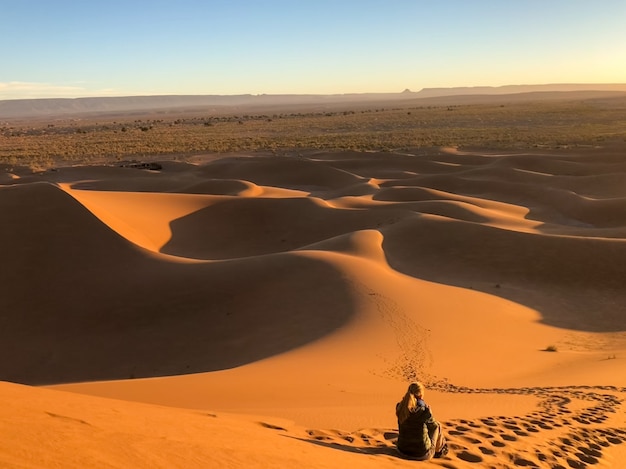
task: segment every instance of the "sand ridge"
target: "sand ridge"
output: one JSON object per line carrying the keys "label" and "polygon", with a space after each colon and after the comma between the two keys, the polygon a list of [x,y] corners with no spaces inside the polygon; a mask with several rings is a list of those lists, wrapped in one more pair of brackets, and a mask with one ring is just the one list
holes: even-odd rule
{"label": "sand ridge", "polygon": [[[445,149],[398,153],[322,152],[290,157],[260,156],[212,157],[201,163],[162,161],[160,170],[94,165],[63,168],[36,173],[12,166],[0,181],[0,244],[3,248],[0,290],[5,301],[0,331],[3,356],[0,379],[112,398],[193,409],[263,415],[295,421],[293,428],[271,422],[254,428],[266,434],[288,432],[271,444],[302,465],[298,452],[287,440],[304,444],[314,454],[308,467],[340,467],[344,464],[398,467],[408,463],[393,450],[394,428],[393,406],[410,379],[423,379],[431,390],[431,402],[450,432],[451,454],[428,467],[584,467],[594,463],[612,464],[624,438],[626,319],[624,315],[626,161],[620,151],[603,149],[505,154]],[[188,439],[180,443],[205,454],[202,444]],[[255,450],[284,464],[284,459],[259,447]],[[176,468],[171,454],[158,464]],[[254,467],[275,467],[255,459]]]}

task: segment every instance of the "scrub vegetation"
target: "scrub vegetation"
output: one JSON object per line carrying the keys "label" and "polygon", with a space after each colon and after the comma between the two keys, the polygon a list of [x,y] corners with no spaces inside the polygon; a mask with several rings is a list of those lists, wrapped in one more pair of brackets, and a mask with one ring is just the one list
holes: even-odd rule
{"label": "scrub vegetation", "polygon": [[182,157],[206,153],[269,151],[284,154],[313,149],[336,150],[405,151],[425,147],[451,146],[498,149],[558,148],[597,145],[610,140],[626,141],[626,100],[622,98],[597,100],[516,102],[504,104],[486,104],[439,106],[376,107],[326,111],[241,113],[159,112],[73,118],[0,121],[0,163],[48,166],[72,162],[109,161],[161,157],[166,155]]}

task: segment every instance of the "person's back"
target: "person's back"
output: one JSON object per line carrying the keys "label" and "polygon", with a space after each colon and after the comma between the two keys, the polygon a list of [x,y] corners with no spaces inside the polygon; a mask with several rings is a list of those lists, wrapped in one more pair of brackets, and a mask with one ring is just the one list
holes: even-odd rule
{"label": "person's back", "polygon": [[431,447],[431,442],[427,426],[436,427],[436,424],[432,416],[430,409],[423,400],[419,399],[417,402],[417,407],[415,411],[411,411],[407,417],[403,422],[398,422],[399,430],[399,434],[397,446],[400,451],[408,455],[415,456],[421,456],[427,453]]}
{"label": "person's back", "polygon": [[398,439],[396,444],[399,451],[409,457],[424,460],[442,456],[447,452],[447,446],[439,423],[435,420],[429,407],[422,398],[424,390],[422,383],[411,383],[407,392],[403,398],[396,406],[396,415],[398,419]]}

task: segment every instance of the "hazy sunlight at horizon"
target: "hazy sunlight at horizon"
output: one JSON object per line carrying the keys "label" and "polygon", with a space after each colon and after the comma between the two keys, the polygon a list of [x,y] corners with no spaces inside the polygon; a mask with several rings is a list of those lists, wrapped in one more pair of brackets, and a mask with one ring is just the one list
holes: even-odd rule
{"label": "hazy sunlight at horizon", "polygon": [[483,0],[472,2],[453,0],[434,2],[405,0],[332,2],[328,0],[309,2],[198,1],[131,3],[114,0],[105,4],[64,0],[23,2],[0,0],[2,31],[11,45],[5,52],[0,70],[0,99],[181,94],[321,94],[416,91],[429,87],[482,86],[560,83],[625,83],[626,30],[623,26],[626,4],[617,0],[595,2],[555,0],[549,4],[539,0],[511,3]]}

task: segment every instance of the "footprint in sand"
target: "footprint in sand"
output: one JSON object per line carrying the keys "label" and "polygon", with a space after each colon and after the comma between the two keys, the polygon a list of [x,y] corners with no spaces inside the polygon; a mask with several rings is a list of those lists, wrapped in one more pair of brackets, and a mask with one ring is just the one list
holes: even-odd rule
{"label": "footprint in sand", "polygon": [[487,455],[494,455],[496,454],[495,451],[483,446],[478,446],[478,448],[482,454]]}
{"label": "footprint in sand", "polygon": [[[622,402],[617,396],[598,393],[591,386],[585,389],[561,387],[557,388],[525,388],[521,390],[475,390],[481,392],[533,394],[541,398],[540,406],[541,410],[525,416],[507,417],[503,416],[487,417],[471,421],[459,419],[445,422],[451,450],[449,458],[469,462],[495,462],[506,454],[512,465],[522,467],[586,467],[591,464],[598,464],[602,459],[602,449],[626,441],[626,429],[612,428],[593,428],[607,420],[610,414],[615,413]],[[590,402],[591,406],[580,409],[570,407],[575,399]],[[467,388],[458,388],[457,392],[467,393],[475,391]],[[533,453],[526,451],[529,446],[535,448]],[[623,393],[626,389],[620,388],[613,391]],[[447,385],[448,392],[455,386]],[[473,448],[480,450],[480,456]]]}
{"label": "footprint in sand", "polygon": [[[461,468],[468,463],[488,467],[529,467],[555,469],[580,469],[604,463],[604,449],[626,442],[626,427],[616,427],[604,426],[609,416],[621,411],[622,402],[626,397],[626,388],[578,387],[546,387],[515,389],[480,389],[461,388],[445,383],[446,392],[471,393],[475,392],[486,393],[532,394],[540,398],[538,410],[522,416],[491,416],[473,420],[454,419],[443,422],[450,451],[444,458],[432,461],[447,469],[457,469],[457,462]],[[354,452],[376,456],[380,455],[402,458],[395,448],[398,435],[397,429],[383,429],[344,433],[334,430],[327,431],[309,430],[309,438],[333,447],[342,448],[350,447]],[[588,406],[580,406],[580,402],[588,402]]]}
{"label": "footprint in sand", "polygon": [[427,370],[432,367],[433,357],[427,345],[429,331],[419,325],[403,312],[394,300],[371,289],[363,284],[358,284],[355,289],[374,301],[383,321],[393,331],[400,353],[394,360],[388,369],[384,371],[383,375],[407,381],[419,380],[428,384],[435,381],[434,377],[429,374]]}
{"label": "footprint in sand", "polygon": [[482,457],[474,453],[470,452],[466,450],[462,450],[456,454],[457,457],[462,460],[468,462],[474,463],[478,463],[483,461]]}

